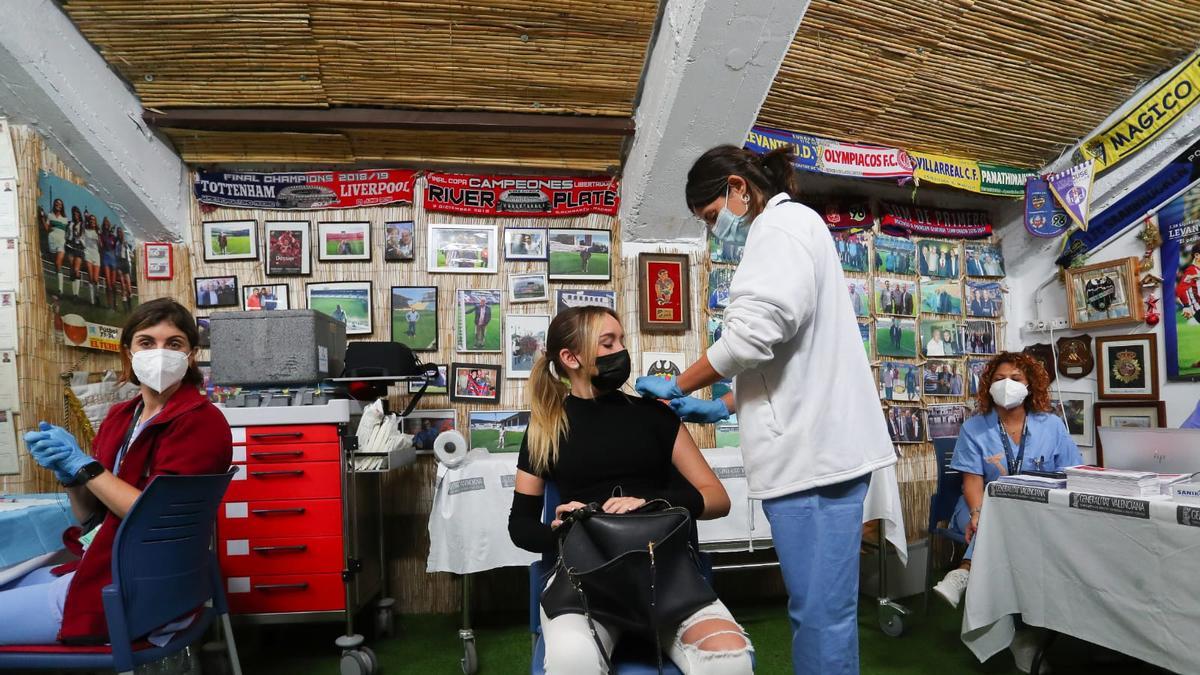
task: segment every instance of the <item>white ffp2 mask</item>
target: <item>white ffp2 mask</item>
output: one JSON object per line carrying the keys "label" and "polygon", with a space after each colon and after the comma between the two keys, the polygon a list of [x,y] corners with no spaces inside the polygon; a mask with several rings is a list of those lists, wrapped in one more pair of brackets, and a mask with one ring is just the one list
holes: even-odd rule
{"label": "white ffp2 mask", "polygon": [[1011,409],[1021,405],[1028,395],[1028,389],[1026,385],[1008,378],[1002,378],[993,382],[989,389],[993,402],[1005,409]]}
{"label": "white ffp2 mask", "polygon": [[160,394],[182,380],[188,369],[188,354],[176,350],[160,349],[149,349],[134,352],[131,358],[133,371],[140,383],[144,384]]}

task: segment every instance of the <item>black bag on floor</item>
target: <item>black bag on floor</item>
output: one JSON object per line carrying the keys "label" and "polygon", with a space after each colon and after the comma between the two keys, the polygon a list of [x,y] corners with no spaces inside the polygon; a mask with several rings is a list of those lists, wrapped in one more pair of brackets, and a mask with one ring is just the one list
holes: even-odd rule
{"label": "black bag on floor", "polygon": [[691,541],[692,524],[689,512],[681,507],[673,507],[664,500],[652,500],[636,511],[624,514],[606,514],[594,503],[565,517],[563,527],[569,528],[559,540],[559,558],[554,570],[555,576],[542,593],[541,604],[550,619],[566,613],[584,614],[598,645],[593,619],[654,640],[661,668],[660,628],[676,626],[700,609],[716,601],[717,596],[701,572],[698,555]]}

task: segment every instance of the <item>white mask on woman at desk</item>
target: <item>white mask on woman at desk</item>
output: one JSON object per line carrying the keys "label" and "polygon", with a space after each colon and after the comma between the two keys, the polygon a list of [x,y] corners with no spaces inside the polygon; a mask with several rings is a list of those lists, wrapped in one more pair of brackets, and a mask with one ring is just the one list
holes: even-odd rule
{"label": "white mask on woman at desk", "polygon": [[1028,395],[1028,389],[1025,384],[1006,378],[1002,378],[993,382],[989,389],[993,402],[1005,409],[1011,409],[1021,405]]}

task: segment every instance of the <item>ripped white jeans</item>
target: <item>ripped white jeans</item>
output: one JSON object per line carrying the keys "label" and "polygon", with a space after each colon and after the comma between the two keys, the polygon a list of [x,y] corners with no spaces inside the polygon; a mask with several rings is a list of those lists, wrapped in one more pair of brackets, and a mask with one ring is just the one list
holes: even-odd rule
{"label": "ripped white jeans", "polygon": [[[752,648],[749,639],[722,602],[718,600],[693,613],[675,629],[663,632],[662,645],[669,645],[668,656],[685,675],[747,675],[753,673]],[[604,663],[589,629],[587,618],[580,614],[564,614],[549,620],[544,610],[540,608],[543,639],[545,643],[545,671],[547,675],[607,675]],[[682,637],[687,630],[698,623],[710,619],[723,619],[737,627],[737,632],[745,641],[745,647],[726,651],[711,651],[704,648],[705,638],[725,634],[731,631],[713,631],[701,637],[698,644],[683,643]],[[612,654],[619,632],[601,622],[595,621],[596,632],[608,655]]]}

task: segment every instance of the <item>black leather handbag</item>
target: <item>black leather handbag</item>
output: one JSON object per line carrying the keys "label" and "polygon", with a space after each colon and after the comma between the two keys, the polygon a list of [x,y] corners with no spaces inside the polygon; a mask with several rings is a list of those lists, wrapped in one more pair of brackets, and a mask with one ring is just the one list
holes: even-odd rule
{"label": "black leather handbag", "polygon": [[568,613],[584,614],[601,653],[605,653],[594,628],[594,620],[654,640],[661,670],[662,651],[659,637],[661,627],[674,627],[701,608],[717,601],[717,596],[702,574],[696,549],[693,545],[691,516],[685,508],[672,506],[664,500],[652,500],[637,510],[624,514],[606,514],[594,503],[565,517],[566,535],[559,538],[559,555],[552,580],[542,593],[541,602],[546,615],[551,618]]}

